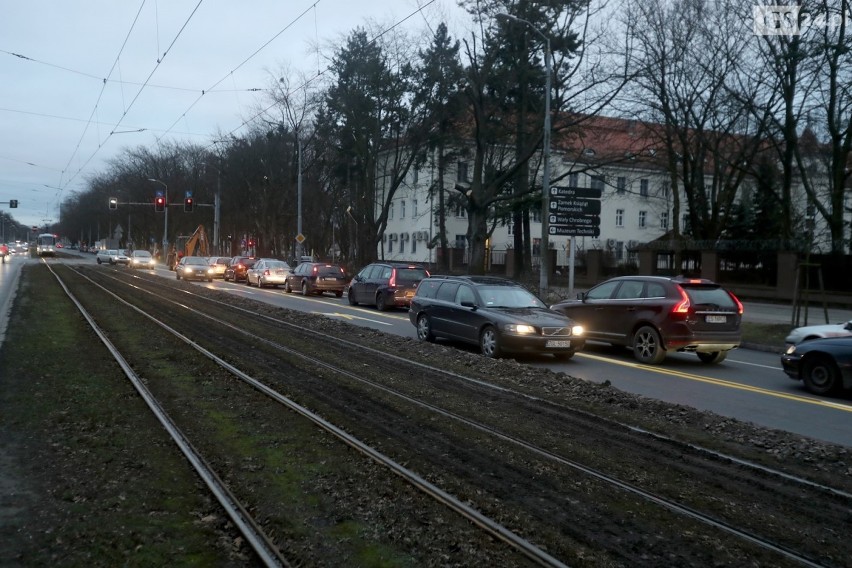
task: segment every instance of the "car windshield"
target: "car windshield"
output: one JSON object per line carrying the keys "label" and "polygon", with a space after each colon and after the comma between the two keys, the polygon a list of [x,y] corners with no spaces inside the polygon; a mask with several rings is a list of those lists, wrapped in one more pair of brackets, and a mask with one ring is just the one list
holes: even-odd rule
{"label": "car windshield", "polygon": [[207,260],[202,257],[186,257],[182,260],[184,260],[184,264],[199,265],[208,265]]}
{"label": "car windshield", "polygon": [[290,268],[288,264],[282,261],[274,261],[270,262],[266,262],[266,268],[278,270],[281,269],[285,269]]}
{"label": "car windshield", "polygon": [[486,286],[478,289],[480,295],[486,307],[501,308],[546,308],[547,306],[539,299],[534,295],[525,289],[520,287],[500,286]]}
{"label": "car windshield", "polygon": [[147,251],[136,251],[132,254],[136,257],[143,257],[147,258],[151,257],[151,254]]}

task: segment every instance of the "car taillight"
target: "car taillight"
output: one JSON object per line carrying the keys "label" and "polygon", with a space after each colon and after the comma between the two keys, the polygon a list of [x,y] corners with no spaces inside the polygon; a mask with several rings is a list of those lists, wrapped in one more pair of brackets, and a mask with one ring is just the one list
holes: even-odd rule
{"label": "car taillight", "polygon": [[270,271],[269,269],[265,269],[263,274],[268,276],[269,274],[270,276]]}
{"label": "car taillight", "polygon": [[315,277],[318,273],[318,267],[314,266],[312,270],[312,273]]}
{"label": "car taillight", "polygon": [[741,315],[744,313],[744,309],[743,305],[734,294],[729,291],[727,292],[734,301],[737,307],[738,314]]}
{"label": "car taillight", "polygon": [[397,272],[395,268],[394,270],[393,268],[391,276],[389,280],[389,286],[391,287],[395,287],[396,285],[396,276]]}
{"label": "car taillight", "polygon": [[689,313],[689,309],[691,304],[689,298],[684,289],[677,285],[677,289],[681,296],[682,300],[673,307],[672,313],[676,313],[683,314]]}

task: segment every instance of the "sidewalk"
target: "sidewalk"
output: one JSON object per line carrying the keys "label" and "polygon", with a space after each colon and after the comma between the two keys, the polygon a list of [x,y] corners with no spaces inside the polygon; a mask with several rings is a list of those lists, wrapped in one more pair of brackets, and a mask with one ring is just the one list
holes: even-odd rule
{"label": "sidewalk", "polygon": [[743,301],[744,308],[743,321],[753,323],[780,324],[788,324],[791,328],[809,325],[819,325],[827,323],[840,323],[852,320],[852,309],[836,308],[831,307],[827,308],[828,320],[826,322],[826,312],[821,304],[811,303],[807,309],[803,306],[800,310],[798,324],[794,320],[795,315],[792,304],[781,304],[750,301]]}

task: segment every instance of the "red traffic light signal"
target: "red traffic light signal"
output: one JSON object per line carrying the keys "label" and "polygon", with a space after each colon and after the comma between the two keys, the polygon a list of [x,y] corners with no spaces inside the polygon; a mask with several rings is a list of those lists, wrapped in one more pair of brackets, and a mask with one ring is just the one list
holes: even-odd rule
{"label": "red traffic light signal", "polygon": [[157,196],[156,198],[155,196],[155,211],[160,212],[164,211],[165,209],[165,198],[161,196]]}
{"label": "red traffic light signal", "polygon": [[192,212],[194,207],[194,199],[190,197],[186,198],[185,197],[184,208],[185,212]]}

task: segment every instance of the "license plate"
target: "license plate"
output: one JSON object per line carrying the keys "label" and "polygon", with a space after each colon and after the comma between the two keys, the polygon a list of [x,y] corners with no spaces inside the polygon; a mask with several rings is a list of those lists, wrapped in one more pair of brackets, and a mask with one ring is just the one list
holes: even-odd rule
{"label": "license plate", "polygon": [[546,343],[546,347],[551,348],[571,348],[571,340],[548,340]]}
{"label": "license plate", "polygon": [[726,323],[727,319],[727,317],[723,315],[707,315],[705,321],[708,323]]}

